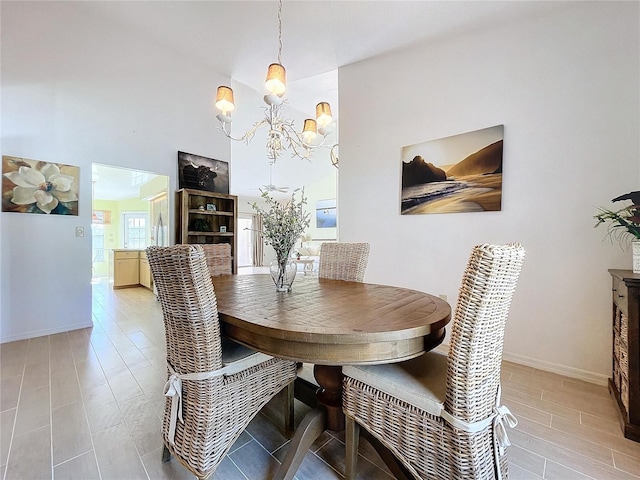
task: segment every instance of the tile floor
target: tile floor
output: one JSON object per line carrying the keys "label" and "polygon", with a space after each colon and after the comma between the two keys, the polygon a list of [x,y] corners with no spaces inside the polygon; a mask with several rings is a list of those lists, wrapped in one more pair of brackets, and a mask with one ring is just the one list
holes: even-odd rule
{"label": "tile floor", "polygon": [[[163,404],[162,388],[165,380],[164,337],[160,308],[151,292],[143,288],[112,290],[104,282],[94,285],[93,314],[95,327],[0,345],[0,477],[9,480],[32,479],[183,479],[193,477],[175,461],[161,463],[160,421]],[[503,369],[503,400],[520,421],[518,427],[510,431],[510,479],[640,479],[640,444],[623,438],[612,400],[604,387],[505,362]],[[279,399],[275,399],[254,420],[219,467],[213,479],[270,479],[286,449],[287,440],[282,434]],[[296,476],[298,480],[342,479],[344,464],[344,435],[331,432],[322,435],[310,450]],[[362,441],[359,479],[387,480],[392,478],[369,445]],[[300,420],[309,407],[297,402],[296,420]]]}

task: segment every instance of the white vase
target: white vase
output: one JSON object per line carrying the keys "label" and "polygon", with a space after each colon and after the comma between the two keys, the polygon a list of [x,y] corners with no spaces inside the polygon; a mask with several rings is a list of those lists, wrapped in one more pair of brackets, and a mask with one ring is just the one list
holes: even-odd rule
{"label": "white vase", "polygon": [[633,273],[640,273],[640,240],[635,240],[631,242],[632,246],[633,264]]}

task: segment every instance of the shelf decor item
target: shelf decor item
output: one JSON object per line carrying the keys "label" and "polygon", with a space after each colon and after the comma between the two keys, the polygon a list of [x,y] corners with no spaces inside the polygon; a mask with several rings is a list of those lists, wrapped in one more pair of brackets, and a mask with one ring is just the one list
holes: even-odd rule
{"label": "shelf decor item", "polygon": [[597,221],[595,228],[602,224],[607,224],[607,236],[612,240],[616,240],[621,246],[625,246],[630,241],[632,246],[633,264],[633,273],[640,273],[640,191],[635,191],[615,197],[612,202],[627,200],[631,200],[631,205],[628,205],[618,210],[611,210],[599,207],[599,213],[594,216]]}
{"label": "shelf decor item", "polygon": [[262,219],[263,227],[261,234],[266,244],[272,246],[277,257],[270,265],[271,274],[277,290],[283,292],[290,291],[294,280],[297,267],[290,255],[295,243],[304,233],[310,222],[310,214],[303,209],[307,202],[302,188],[299,201],[296,201],[296,194],[300,189],[295,189],[292,194],[290,201],[280,203],[270,196],[268,191],[261,191],[261,197],[265,204],[264,209],[255,202],[250,205]]}

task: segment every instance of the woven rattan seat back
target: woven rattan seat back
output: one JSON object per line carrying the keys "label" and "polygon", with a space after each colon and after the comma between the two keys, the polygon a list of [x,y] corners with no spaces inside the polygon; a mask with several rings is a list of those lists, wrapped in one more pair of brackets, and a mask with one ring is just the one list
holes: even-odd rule
{"label": "woven rattan seat back", "polygon": [[363,280],[368,261],[370,246],[368,243],[322,243],[320,251],[319,268],[318,274],[319,278],[338,280],[362,282]]}
{"label": "woven rattan seat back", "polygon": [[218,244],[201,244],[205,255],[208,268],[211,276],[230,275],[232,274],[231,244],[226,243],[222,243]]}
{"label": "woven rattan seat back", "polygon": [[177,373],[187,373],[206,372],[221,368],[222,364],[221,356],[222,352],[216,298],[202,247],[198,245],[177,245],[172,247],[150,247],[146,250],[150,266],[163,312],[166,342],[167,359]]}
{"label": "woven rattan seat back", "polygon": [[451,333],[447,377],[447,391],[445,403],[445,409],[458,418],[470,422],[486,418],[495,406],[497,389],[500,383],[500,367],[502,359],[504,331],[512,299],[524,259],[525,253],[524,249],[519,243],[506,245],[479,245],[473,248],[462,280]]}

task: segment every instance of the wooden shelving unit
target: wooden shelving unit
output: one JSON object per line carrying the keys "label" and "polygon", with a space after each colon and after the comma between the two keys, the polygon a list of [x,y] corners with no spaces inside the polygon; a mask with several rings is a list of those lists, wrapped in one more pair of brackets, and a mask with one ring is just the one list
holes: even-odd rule
{"label": "wooden shelving unit", "polygon": [[227,243],[231,245],[232,265],[232,272],[237,275],[237,261],[236,257],[237,245],[237,197],[233,195],[189,189],[181,189],[176,192],[176,243],[201,244],[208,244]]}

